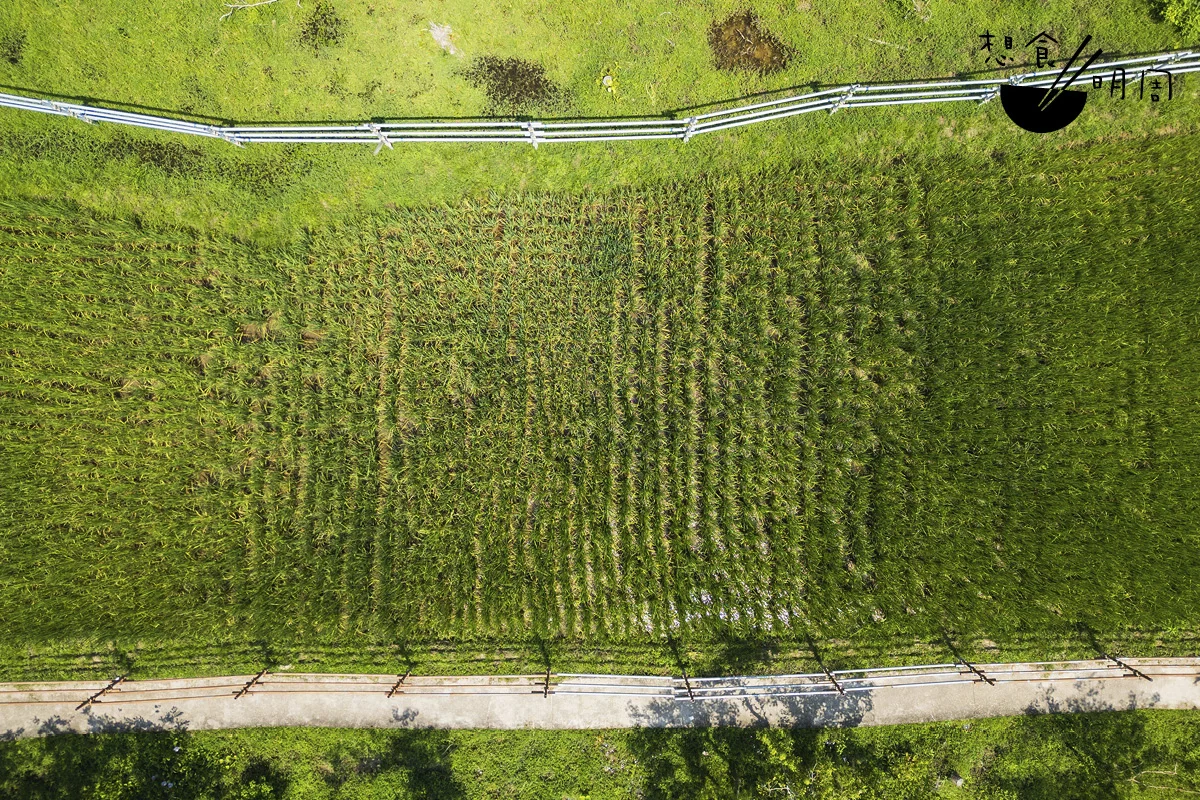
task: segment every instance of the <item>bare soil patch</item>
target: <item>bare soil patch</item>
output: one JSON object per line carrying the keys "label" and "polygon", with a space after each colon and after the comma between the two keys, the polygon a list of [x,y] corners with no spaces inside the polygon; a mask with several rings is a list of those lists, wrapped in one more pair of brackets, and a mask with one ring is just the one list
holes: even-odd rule
{"label": "bare soil patch", "polygon": [[486,91],[489,114],[514,113],[534,107],[551,107],[560,106],[564,99],[562,90],[546,76],[544,68],[539,64],[512,57],[481,56],[475,59],[464,74],[468,81]]}
{"label": "bare soil patch", "polygon": [[719,69],[739,71],[753,71],[762,74],[773,73],[785,69],[795,52],[762,26],[761,22],[753,12],[746,11],[713,24],[709,31],[709,41]]}

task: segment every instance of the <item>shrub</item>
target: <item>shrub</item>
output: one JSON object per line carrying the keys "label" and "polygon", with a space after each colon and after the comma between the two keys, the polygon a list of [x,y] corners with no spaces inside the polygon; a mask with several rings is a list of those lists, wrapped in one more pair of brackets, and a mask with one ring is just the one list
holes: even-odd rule
{"label": "shrub", "polygon": [[1200,39],[1200,0],[1156,0],[1156,8],[1165,20],[1178,27],[1186,37]]}

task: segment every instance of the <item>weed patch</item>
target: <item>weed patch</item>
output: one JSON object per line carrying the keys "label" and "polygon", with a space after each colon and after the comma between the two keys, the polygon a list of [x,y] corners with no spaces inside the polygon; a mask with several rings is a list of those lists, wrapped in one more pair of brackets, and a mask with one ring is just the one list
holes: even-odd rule
{"label": "weed patch", "polygon": [[119,129],[111,139],[103,144],[102,149],[106,158],[116,160],[127,158],[134,158],[141,163],[159,170],[169,176],[188,175],[197,175],[203,172],[203,166],[208,159],[207,154],[201,148],[174,141],[159,142],[129,135]]}
{"label": "weed patch", "polygon": [[312,154],[299,145],[288,145],[273,152],[260,151],[248,156],[240,153],[224,157],[212,155],[203,148],[178,141],[157,141],[130,135],[119,129],[107,140],[97,141],[86,133],[25,134],[15,133],[0,135],[0,153],[25,159],[41,159],[62,163],[96,163],[129,160],[172,178],[212,179],[259,197],[273,196],[297,180],[309,174],[313,167]]}
{"label": "weed patch", "polygon": [[21,64],[26,44],[26,33],[20,29],[13,29],[0,34],[0,59],[14,66]]}
{"label": "weed patch", "polygon": [[367,104],[374,103],[377,93],[382,86],[381,82],[377,80],[372,80],[367,82],[361,91],[357,93],[358,98]]}
{"label": "weed patch", "polygon": [[311,14],[307,18],[303,24],[299,38],[302,45],[312,49],[316,54],[321,48],[340,44],[344,36],[345,21],[338,16],[332,4],[324,0],[319,0]]}
{"label": "weed patch", "polygon": [[726,70],[751,71],[766,74],[777,72],[785,68],[794,54],[793,50],[764,28],[756,15],[752,11],[732,16],[721,22],[714,23],[709,32],[709,40],[718,68]]}
{"label": "weed patch", "polygon": [[533,107],[550,107],[562,105],[563,93],[546,75],[541,65],[513,57],[484,56],[475,59],[464,75],[472,84],[485,89],[490,114],[514,113]]}

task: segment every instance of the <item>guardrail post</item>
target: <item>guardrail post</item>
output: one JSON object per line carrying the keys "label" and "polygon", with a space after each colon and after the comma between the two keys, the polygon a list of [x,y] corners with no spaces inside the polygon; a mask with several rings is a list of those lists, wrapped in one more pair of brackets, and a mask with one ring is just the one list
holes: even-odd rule
{"label": "guardrail post", "polygon": [[46,101],[46,105],[57,111],[62,112],[76,119],[84,122],[90,125],[95,124],[95,120],[88,118],[85,113],[74,108],[68,107],[53,101]]}
{"label": "guardrail post", "polygon": [[411,670],[408,670],[404,675],[400,677],[387,693],[387,697],[390,698],[398,693],[402,693],[401,687],[404,682],[411,674]]}
{"label": "guardrail post", "polygon": [[373,154],[377,157],[385,145],[390,151],[395,149],[386,135],[378,124],[371,124],[368,128],[375,133],[378,138],[379,142]]}
{"label": "guardrail post", "polygon": [[854,84],[849,89],[835,104],[829,111],[830,114],[834,113],[842,107],[844,106],[861,86],[860,84]]}
{"label": "guardrail post", "polygon": [[234,700],[239,699],[249,693],[250,689],[259,683],[262,678],[268,673],[268,669],[264,669],[255,676],[241,689],[234,693]]}
{"label": "guardrail post", "polygon": [[234,135],[226,132],[215,126],[207,126],[212,136],[223,139],[228,142],[238,147],[244,147],[244,144]]}
{"label": "guardrail post", "polygon": [[118,676],[107,685],[94,694],[89,697],[77,706],[75,710],[77,712],[89,707],[93,704],[99,702],[101,697],[110,691],[114,690],[114,688],[125,680],[125,676]]}
{"label": "guardrail post", "polygon": [[827,678],[829,680],[840,695],[845,696],[845,690],[828,669],[822,663],[821,667]]}
{"label": "guardrail post", "polygon": [[539,140],[537,137],[536,129],[541,123],[534,121],[522,123],[522,127],[525,129],[528,138],[534,149],[538,149]]}
{"label": "guardrail post", "polygon": [[693,136],[697,122],[697,117],[693,116],[688,118],[686,128],[682,138],[685,143]]}
{"label": "guardrail post", "polygon": [[694,702],[695,698],[686,670],[682,670],[682,676],[685,686],[685,687],[689,700]]}
{"label": "guardrail post", "polygon": [[990,678],[974,665],[970,663],[960,659],[959,662],[962,666],[967,668],[971,672],[978,676],[979,679],[990,685],[995,685],[995,679]]}
{"label": "guardrail post", "polygon": [[550,693],[550,688],[551,670],[548,668],[546,672],[544,680],[544,684],[543,697],[547,699]]}
{"label": "guardrail post", "polygon": [[1106,653],[1101,653],[1102,657],[1107,660],[1114,662],[1118,666],[1131,673],[1125,677],[1137,677],[1142,678],[1148,681],[1152,681],[1152,678],[1133,667],[1127,664],[1121,660]]}
{"label": "guardrail post", "polygon": [[1183,57],[1184,53],[1175,53],[1167,57],[1165,57],[1159,61],[1155,66],[1159,68],[1167,66],[1173,63]]}

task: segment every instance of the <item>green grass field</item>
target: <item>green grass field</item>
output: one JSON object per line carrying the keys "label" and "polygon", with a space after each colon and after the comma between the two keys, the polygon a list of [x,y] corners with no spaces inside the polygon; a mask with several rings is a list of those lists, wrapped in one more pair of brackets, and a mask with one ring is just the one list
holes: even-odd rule
{"label": "green grass field", "polygon": [[[515,109],[530,115],[568,116],[657,115],[756,93],[867,81],[1003,76],[1032,69],[1037,60],[1026,42],[1044,29],[1060,40],[1051,56],[1067,58],[1085,34],[1108,54],[1154,52],[1199,44],[1154,14],[1150,0],[1125,0],[1100,6],[1086,0],[1050,0],[1046,2],[805,0],[784,4],[629,2],[593,8],[526,0],[501,3],[482,16],[474,4],[335,0],[341,42],[314,50],[300,40],[315,3],[286,1],[236,12],[223,22],[221,0],[191,0],[166,7],[146,0],[77,4],[26,0],[0,7],[0,91],[90,98],[108,105],[253,122],[311,121],[483,115],[489,112],[489,99],[466,77],[476,58],[519,56],[543,67],[563,101],[551,109],[534,104]],[[1198,129],[1197,87],[1186,77],[1173,102],[1113,101],[1098,91],[1081,119],[1062,132],[1039,137],[1025,135],[1006,120],[998,104],[955,103],[815,114],[676,142],[625,142],[528,147],[521,145],[407,145],[373,159],[370,146],[253,146],[242,150],[220,143],[0,109],[0,193],[8,197],[69,198],[101,213],[230,232],[268,242],[297,242],[302,231],[394,204],[412,207],[499,192],[594,191],[805,164],[828,167],[849,161],[887,166],[896,155],[1032,154],[1051,147]],[[764,27],[795,53],[784,69],[767,75],[718,69],[708,42],[709,26],[745,9],[755,9]],[[1014,36],[1007,69],[985,62],[980,33]],[[430,23],[451,24],[461,57],[443,53],[427,30]],[[605,68],[615,70],[619,92],[611,96],[596,83]],[[19,58],[10,45],[22,36]]]}
{"label": "green grass field", "polygon": [[365,217],[285,250],[89,217],[67,206],[3,203],[0,251],[5,356],[0,393],[1,620],[10,652],[91,638],[203,641],[250,636],[283,642],[526,641],[531,634],[578,645],[654,645],[671,633],[687,642],[814,638],[896,650],[943,636],[1011,642],[1086,625],[1116,643],[1195,626],[1198,429],[1196,139],[1180,135],[998,162],[964,159],[747,179],[739,191],[701,182],[579,198],[538,194]]}

